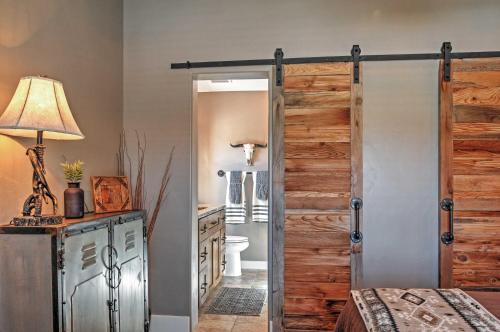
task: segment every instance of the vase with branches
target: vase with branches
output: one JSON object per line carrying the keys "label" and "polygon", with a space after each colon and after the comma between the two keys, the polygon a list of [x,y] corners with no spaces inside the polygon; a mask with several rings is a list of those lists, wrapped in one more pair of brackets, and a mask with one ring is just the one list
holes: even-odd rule
{"label": "vase with branches", "polygon": [[127,175],[131,182],[131,196],[133,209],[142,210],[146,211],[147,227],[147,238],[148,242],[151,240],[159,215],[167,197],[167,188],[171,178],[171,168],[175,146],[171,149],[165,162],[159,188],[154,201],[154,208],[151,210],[147,204],[146,176],[145,159],[147,148],[147,140],[145,134],[141,137],[136,130],[136,164],[134,169],[132,159],[129,153],[125,132],[121,133],[119,148],[117,154],[117,174],[122,176]]}

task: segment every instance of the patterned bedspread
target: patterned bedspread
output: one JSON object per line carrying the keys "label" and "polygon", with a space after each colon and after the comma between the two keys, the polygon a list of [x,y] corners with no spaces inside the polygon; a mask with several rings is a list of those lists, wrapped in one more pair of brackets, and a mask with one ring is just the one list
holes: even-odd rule
{"label": "patterned bedspread", "polygon": [[365,324],[366,329],[371,332],[408,331],[500,331],[500,321],[475,300],[460,289],[410,289],[378,288],[376,289],[365,289],[351,291],[352,297]]}

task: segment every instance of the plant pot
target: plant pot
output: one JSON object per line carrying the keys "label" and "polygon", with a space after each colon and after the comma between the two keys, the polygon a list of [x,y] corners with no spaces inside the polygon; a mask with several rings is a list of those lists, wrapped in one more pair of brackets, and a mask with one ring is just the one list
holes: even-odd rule
{"label": "plant pot", "polygon": [[68,188],[64,192],[64,213],[66,218],[82,218],[84,215],[84,191],[80,187],[80,183],[68,183]]}

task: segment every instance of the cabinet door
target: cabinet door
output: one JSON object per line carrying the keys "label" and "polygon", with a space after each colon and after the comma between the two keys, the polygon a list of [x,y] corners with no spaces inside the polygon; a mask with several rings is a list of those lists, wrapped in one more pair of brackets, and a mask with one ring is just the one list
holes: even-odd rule
{"label": "cabinet door", "polygon": [[211,287],[213,287],[217,285],[220,280],[221,276],[220,263],[220,236],[218,232],[211,237],[211,246],[212,258],[211,262],[212,276],[212,282]]}
{"label": "cabinet door", "polygon": [[207,274],[208,269],[206,267],[204,270],[200,271],[199,276],[199,304],[200,308],[203,305],[207,298],[209,294],[208,273]]}
{"label": "cabinet door", "polygon": [[116,318],[117,330],[123,332],[135,332],[144,330],[145,320],[145,300],[144,251],[143,219],[139,219],[121,224],[115,224],[113,232],[113,245],[116,250],[116,263],[118,276],[114,279],[118,281],[115,290],[115,298],[117,302],[117,314]]}
{"label": "cabinet door", "polygon": [[109,310],[108,303],[110,299],[110,293],[107,281],[108,247],[109,224],[106,228],[70,235],[64,238],[64,251],[63,296],[64,330],[73,332],[106,331],[110,330]]}

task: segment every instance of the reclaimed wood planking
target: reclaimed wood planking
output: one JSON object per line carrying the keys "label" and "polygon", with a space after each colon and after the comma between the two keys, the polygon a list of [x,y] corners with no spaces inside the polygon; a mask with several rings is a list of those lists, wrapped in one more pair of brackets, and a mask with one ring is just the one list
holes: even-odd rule
{"label": "reclaimed wood planking", "polygon": [[327,126],[350,125],[350,108],[292,108],[285,110],[286,126],[296,125],[313,126],[320,124],[323,126]]}
{"label": "reclaimed wood planking", "polygon": [[466,105],[460,105],[458,106],[454,106],[453,111],[453,121],[456,123],[500,123],[500,106],[488,106]]}
{"label": "reclaimed wood planking", "polygon": [[271,189],[272,201],[271,199],[272,229],[272,272],[271,278],[272,283],[271,287],[272,305],[271,309],[272,331],[284,331],[284,278],[285,274],[284,265],[284,230],[285,208],[284,196],[285,194],[284,185],[285,161],[284,144],[284,129],[285,121],[284,96],[282,86],[276,85],[277,70],[275,65],[273,72],[272,79],[273,84],[272,91],[272,111],[271,118],[272,142],[271,151],[272,163],[271,176],[272,182]]}
{"label": "reclaimed wood planking", "polygon": [[[499,238],[500,232],[500,58],[489,59],[468,59],[452,61],[452,83],[440,83],[452,87],[444,97],[452,99],[452,135],[453,153],[444,157],[451,161],[452,185],[451,189],[455,206],[455,242],[446,249],[452,251],[451,257],[447,256],[446,265],[441,264],[440,272],[450,276],[451,284],[441,284],[441,287],[496,288],[500,287],[500,242]],[[447,108],[441,107],[441,117],[449,108],[449,103]],[[443,253],[443,246],[441,246],[441,256]],[[441,179],[445,174],[441,173]]]}
{"label": "reclaimed wood planking", "polygon": [[[452,169],[453,147],[453,137],[452,135],[453,125],[452,83],[443,79],[444,64],[441,59],[439,66],[439,175],[439,200],[453,197],[453,176]],[[452,286],[452,259],[453,255],[452,248],[439,241],[439,285],[444,288]],[[439,215],[439,234],[442,234],[448,230],[448,213],[440,208]]]}
{"label": "reclaimed wood planking", "polygon": [[286,78],[293,76],[312,75],[350,75],[352,63],[348,62],[338,62],[340,63],[308,64],[288,65],[284,66],[284,73]]}
{"label": "reclaimed wood planking", "polygon": [[284,83],[284,87],[287,92],[322,92],[345,91],[350,91],[351,86],[350,79],[350,75],[303,75],[301,76],[288,76]]}
{"label": "reclaimed wood planking", "polygon": [[313,164],[315,159],[329,158],[334,159],[345,159],[350,161],[350,157],[351,153],[350,148],[350,142],[287,142],[286,147],[285,156],[286,160],[295,159],[310,159]]}
{"label": "reclaimed wood planking", "polygon": [[284,252],[285,288],[284,324],[286,331],[297,331],[301,330],[316,331],[332,329],[350,290],[351,269],[349,232],[351,219],[349,205],[351,193],[351,124],[352,120],[351,107],[351,67],[349,63],[328,64],[286,65],[284,82],[285,116],[285,222],[284,228],[285,238]]}

